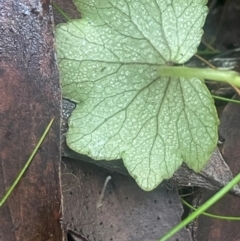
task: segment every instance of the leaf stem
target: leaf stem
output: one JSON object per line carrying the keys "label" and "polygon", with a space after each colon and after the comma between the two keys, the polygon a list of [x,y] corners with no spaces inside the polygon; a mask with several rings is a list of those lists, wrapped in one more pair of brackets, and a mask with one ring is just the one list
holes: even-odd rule
{"label": "leaf stem", "polygon": [[216,202],[221,198],[229,191],[238,183],[240,182],[240,173],[232,179],[229,183],[220,190],[212,197],[208,200],[206,202],[190,215],[178,224],[167,233],[161,238],[160,237],[159,241],[166,241],[192,221]]}
{"label": "leaf stem", "polygon": [[12,192],[25,172],[32,160],[42,143],[46,136],[54,120],[54,118],[52,118],[45,130],[37,144],[34,149],[29,158],[22,169],[21,170],[13,183],[4,196],[0,201],[0,207],[4,204],[7,199]]}
{"label": "leaf stem", "polygon": [[224,82],[226,82],[236,86],[240,87],[240,75],[239,73],[235,71],[204,68],[193,68],[182,66],[160,66],[159,68],[159,72],[160,76],[184,77],[191,78],[193,77],[201,79],[206,79]]}

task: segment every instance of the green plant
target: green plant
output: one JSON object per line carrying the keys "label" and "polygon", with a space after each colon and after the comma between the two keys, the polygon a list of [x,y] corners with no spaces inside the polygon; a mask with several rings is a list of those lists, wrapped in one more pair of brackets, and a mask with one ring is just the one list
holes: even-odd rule
{"label": "green plant", "polygon": [[[240,182],[240,174],[239,174],[233,178],[229,183],[220,190],[213,196],[209,199],[202,205],[191,214],[179,223],[169,231],[162,237],[158,240],[161,241],[166,241],[174,235],[200,215],[204,213],[204,211],[205,211],[215,203],[221,199],[225,194],[231,190],[234,186]],[[239,217],[226,217],[226,219],[231,220],[239,220]]]}
{"label": "green plant", "polygon": [[207,13],[206,0],[158,0],[154,1],[136,0],[90,0],[74,0],[84,19],[70,21],[57,27],[56,32],[56,42],[63,96],[76,102],[77,106],[70,119],[67,137],[67,143],[70,148],[77,152],[88,155],[97,160],[110,160],[122,158],[126,167],[141,188],[145,190],[152,190],[164,179],[170,178],[183,161],[196,172],[200,171],[205,165],[217,143],[217,128],[219,123],[212,98],[204,83],[204,78],[208,78],[228,82],[240,86],[240,76],[235,71],[225,71],[206,69],[194,69],[181,66],[173,66],[185,63],[195,53],[202,35],[202,29]]}
{"label": "green plant", "polygon": [[43,142],[51,127],[54,120],[54,118],[52,118],[38,142],[30,156],[23,168],[20,171],[18,175],[13,183],[10,188],[9,188],[4,196],[0,201],[0,208],[3,205],[10,195],[16,186],[19,182],[21,178],[24,174],[30,164],[37,152],[39,148]]}

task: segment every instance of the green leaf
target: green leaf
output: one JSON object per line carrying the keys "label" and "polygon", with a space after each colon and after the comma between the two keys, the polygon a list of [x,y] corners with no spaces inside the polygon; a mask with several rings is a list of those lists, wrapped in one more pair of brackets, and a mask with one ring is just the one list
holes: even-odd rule
{"label": "green leaf", "polygon": [[67,137],[67,143],[71,149],[77,152],[88,155],[97,160],[105,159],[110,160],[122,158],[126,167],[142,189],[147,190],[152,190],[164,179],[170,178],[183,161],[191,168],[196,171],[200,171],[206,163],[216,145],[218,120],[212,98],[203,81],[195,78],[169,77],[160,77],[158,71],[159,67],[170,62],[179,63],[184,63],[195,53],[201,37],[207,10],[205,6],[206,1],[200,0],[157,0],[153,1],[139,0],[91,0],[75,1],[85,19],[71,21],[58,27],[56,31],[59,65],[64,96],[76,102],[77,106],[70,119]]}

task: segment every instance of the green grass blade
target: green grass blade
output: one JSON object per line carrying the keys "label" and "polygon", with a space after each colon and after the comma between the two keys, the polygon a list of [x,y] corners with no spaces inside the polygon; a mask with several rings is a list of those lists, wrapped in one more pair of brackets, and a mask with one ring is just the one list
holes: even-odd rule
{"label": "green grass blade", "polygon": [[233,103],[240,104],[240,100],[231,99],[219,96],[213,95],[212,96],[213,98],[219,100]]}
{"label": "green grass blade", "polygon": [[63,18],[64,17],[66,21],[70,21],[71,19],[57,4],[53,3],[52,4],[54,9],[59,12],[60,16],[61,14]]}
{"label": "green grass blade", "polygon": [[[220,220],[235,221],[240,221],[240,217],[230,216],[225,216],[217,215],[205,212],[203,212],[200,214],[207,216],[211,218],[219,219]],[[194,207],[188,203],[183,199],[181,197],[181,200],[185,205],[193,210],[197,210],[198,209]]]}
{"label": "green grass blade", "polygon": [[41,145],[47,134],[48,133],[51,126],[54,120],[54,117],[49,123],[41,137],[34,149],[29,158],[24,166],[21,170],[14,182],[8,190],[4,196],[1,200],[0,203],[0,208],[3,205],[16,186],[23,175],[31,162],[36,153],[38,149]]}
{"label": "green grass blade", "polygon": [[191,222],[202,213],[205,211],[216,202],[221,198],[229,191],[238,183],[240,182],[240,174],[237,175],[237,176],[232,179],[229,183],[220,190],[212,197],[201,206],[195,211],[190,215],[178,224],[172,229],[162,237],[158,240],[161,241],[166,241],[174,235],[188,224]]}

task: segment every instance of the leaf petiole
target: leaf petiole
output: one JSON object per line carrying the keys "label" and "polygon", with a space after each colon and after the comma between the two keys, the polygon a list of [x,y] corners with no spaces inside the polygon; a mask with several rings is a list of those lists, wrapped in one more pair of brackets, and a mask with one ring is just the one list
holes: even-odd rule
{"label": "leaf petiole", "polygon": [[179,77],[193,78],[193,77],[201,79],[206,79],[224,82],[240,87],[240,75],[239,73],[235,71],[204,68],[193,68],[182,66],[167,66],[163,65],[165,66],[160,66],[158,70],[160,75],[160,76]]}
{"label": "leaf petiole", "polygon": [[29,158],[24,166],[21,170],[20,172],[13,183],[4,196],[0,201],[0,208],[3,205],[12,192],[13,190],[16,186],[23,175],[34,157],[38,149],[41,145],[47,134],[48,133],[51,126],[54,120],[54,118],[52,118],[45,130],[37,144],[34,149]]}

